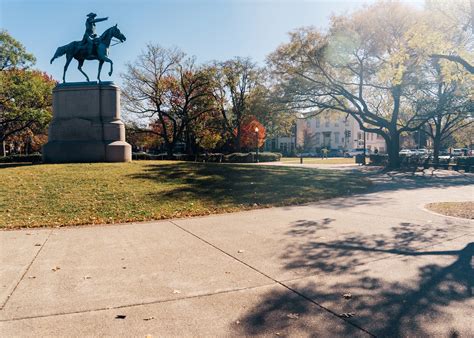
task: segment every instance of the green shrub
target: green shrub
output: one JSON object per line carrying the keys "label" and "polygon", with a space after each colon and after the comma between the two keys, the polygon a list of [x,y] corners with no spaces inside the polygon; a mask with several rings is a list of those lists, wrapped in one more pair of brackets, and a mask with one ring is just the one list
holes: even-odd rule
{"label": "green shrub", "polygon": [[[258,159],[259,157],[259,162],[271,162],[280,161],[282,156],[282,154],[281,153],[264,152],[260,153],[259,154]],[[253,154],[255,154],[254,152]]]}
{"label": "green shrub", "polygon": [[42,155],[39,153],[33,153],[35,154],[23,155],[13,155],[2,157],[0,157],[0,163],[18,163],[22,162],[33,163],[41,163],[42,161]]}
{"label": "green shrub", "polygon": [[[256,155],[255,151],[250,153],[233,153],[224,156],[224,161],[231,163],[251,163],[256,162]],[[281,153],[262,152],[258,154],[258,158],[259,162],[269,162],[280,161],[282,156]]]}
{"label": "green shrub", "polygon": [[160,155],[151,154],[145,153],[141,152],[143,153],[132,153],[132,160],[157,160],[166,159],[166,156]]}
{"label": "green shrub", "polygon": [[[174,154],[171,159],[176,160],[186,161],[213,162],[218,163],[222,162],[235,163],[252,163],[256,161],[256,156],[255,152],[251,153],[233,153],[225,155],[221,153],[201,154],[197,155],[178,154]],[[132,153],[132,160],[157,160],[168,159],[167,155],[157,155],[145,153]],[[282,155],[279,153],[263,152],[258,155],[259,162],[266,162],[279,161]]]}
{"label": "green shrub", "polygon": [[474,166],[474,156],[469,156],[471,157],[458,157],[456,160],[457,165],[468,166]]}
{"label": "green shrub", "polygon": [[224,162],[224,154],[220,153],[210,153],[208,154],[203,154],[199,155],[198,160],[198,161],[202,162],[202,161],[206,162],[210,162],[217,163]]}
{"label": "green shrub", "polygon": [[225,162],[234,163],[250,163],[255,162],[254,157],[251,153],[232,153],[224,156],[224,160]]}

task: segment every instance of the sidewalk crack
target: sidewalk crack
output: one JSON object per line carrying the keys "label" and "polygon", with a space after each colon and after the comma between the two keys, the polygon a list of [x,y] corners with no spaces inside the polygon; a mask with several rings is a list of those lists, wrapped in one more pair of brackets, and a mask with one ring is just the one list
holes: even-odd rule
{"label": "sidewalk crack", "polygon": [[54,230],[55,229],[51,229],[51,230],[46,238],[43,242],[40,248],[34,256],[30,263],[28,265],[24,272],[21,276],[20,278],[13,289],[10,293],[6,298],[2,305],[0,307],[0,311],[4,309],[12,296],[17,289],[20,283],[21,283],[35,261],[38,256],[41,252],[52,234]]}
{"label": "sidewalk crack", "polygon": [[249,268],[271,280],[275,283],[294,293],[299,296],[320,308],[321,309],[326,311],[335,316],[339,319],[344,321],[348,324],[364,332],[373,337],[377,336],[365,329],[349,320],[340,317],[339,314],[324,306],[294,289],[282,282],[272,277],[249,264],[222,249],[201,237],[188,230],[174,222],[175,221],[170,220],[170,223],[174,224],[178,228],[196,238],[217,250],[235,260]]}

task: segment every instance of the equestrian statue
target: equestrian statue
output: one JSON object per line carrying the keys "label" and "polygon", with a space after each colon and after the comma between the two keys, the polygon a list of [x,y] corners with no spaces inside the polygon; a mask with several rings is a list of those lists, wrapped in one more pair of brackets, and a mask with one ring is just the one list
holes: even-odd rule
{"label": "equestrian statue", "polygon": [[96,18],[97,14],[93,13],[89,13],[85,24],[86,30],[82,40],[80,41],[74,41],[66,45],[59,47],[50,62],[51,63],[57,58],[65,54],[66,56],[66,61],[63,74],[63,82],[65,82],[65,76],[69,65],[73,58],[78,61],[78,69],[86,78],[89,82],[89,78],[82,68],[85,60],[98,60],[99,63],[97,79],[101,83],[100,76],[102,67],[104,62],[110,63],[110,70],[108,74],[110,77],[113,72],[113,64],[112,60],[108,58],[108,52],[113,38],[119,39],[117,43],[125,42],[126,38],[120,31],[117,25],[111,27],[104,31],[104,33],[98,37],[95,31],[96,23],[104,21],[108,19],[108,17],[102,18]]}

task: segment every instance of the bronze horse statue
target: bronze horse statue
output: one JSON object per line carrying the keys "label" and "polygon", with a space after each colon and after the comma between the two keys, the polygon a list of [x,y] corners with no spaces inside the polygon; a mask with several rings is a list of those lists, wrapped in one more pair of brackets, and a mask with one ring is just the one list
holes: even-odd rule
{"label": "bronze horse statue", "polygon": [[89,82],[89,78],[82,68],[85,60],[98,60],[99,62],[98,74],[97,78],[99,82],[101,82],[100,77],[102,67],[104,62],[110,63],[110,70],[108,74],[110,77],[113,72],[113,64],[112,60],[108,58],[108,52],[112,39],[115,38],[122,42],[126,41],[126,37],[120,32],[119,28],[115,25],[105,30],[103,34],[94,40],[94,46],[92,54],[88,55],[87,48],[82,41],[74,41],[66,45],[57,48],[56,52],[50,62],[51,63],[57,58],[65,54],[66,54],[66,61],[63,74],[63,82],[66,82],[65,79],[66,72],[71,61],[74,57],[78,62],[78,69],[86,78]]}

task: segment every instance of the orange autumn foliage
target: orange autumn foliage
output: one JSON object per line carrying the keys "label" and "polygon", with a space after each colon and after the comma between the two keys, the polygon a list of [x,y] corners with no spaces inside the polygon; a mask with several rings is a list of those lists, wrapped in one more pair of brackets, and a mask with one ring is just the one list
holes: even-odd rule
{"label": "orange autumn foliage", "polygon": [[[262,147],[265,141],[266,134],[265,127],[254,117],[249,117],[242,123],[241,128],[241,133],[240,144],[242,148],[252,149],[256,147],[257,139],[258,137],[258,148]],[[258,128],[258,132],[255,131],[256,128]]]}

